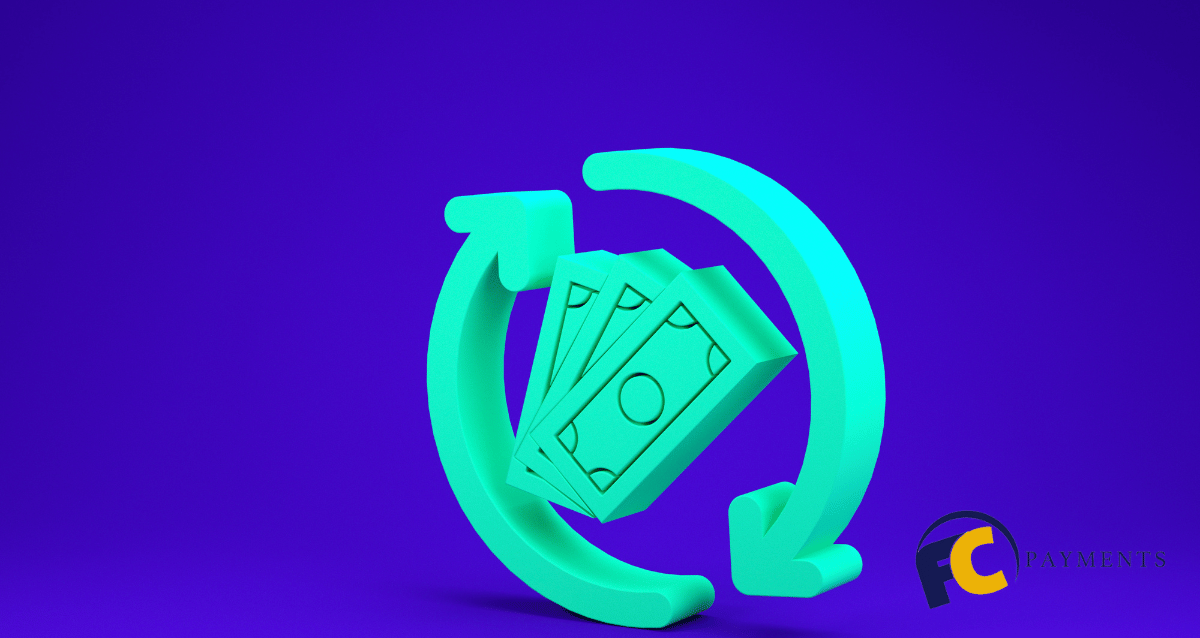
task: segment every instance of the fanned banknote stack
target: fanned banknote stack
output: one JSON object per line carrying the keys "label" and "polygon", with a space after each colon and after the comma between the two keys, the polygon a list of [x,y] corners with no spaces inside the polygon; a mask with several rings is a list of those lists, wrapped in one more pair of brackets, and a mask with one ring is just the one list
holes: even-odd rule
{"label": "fanned banknote stack", "polygon": [[556,265],[519,424],[507,483],[605,523],[646,509],[797,353],[723,266],[693,270],[662,249],[617,256],[602,250],[560,257]]}

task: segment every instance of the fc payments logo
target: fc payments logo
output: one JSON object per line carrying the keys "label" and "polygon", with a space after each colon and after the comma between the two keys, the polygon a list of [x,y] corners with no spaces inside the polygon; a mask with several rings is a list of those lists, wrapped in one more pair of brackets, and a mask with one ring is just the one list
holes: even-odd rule
{"label": "fc payments logo", "polygon": [[[916,556],[916,567],[929,607],[934,608],[950,602],[946,583],[953,579],[965,591],[978,595],[995,593],[1007,587],[1010,583],[1002,569],[984,576],[977,572],[973,556],[976,549],[994,543],[994,530],[999,531],[1010,544],[1015,559],[1014,582],[1019,572],[1020,560],[1016,542],[1009,530],[993,517],[977,511],[957,511],[942,517],[929,526],[920,539]],[[937,527],[956,519],[974,519],[988,524],[951,536],[925,544],[926,539]]]}

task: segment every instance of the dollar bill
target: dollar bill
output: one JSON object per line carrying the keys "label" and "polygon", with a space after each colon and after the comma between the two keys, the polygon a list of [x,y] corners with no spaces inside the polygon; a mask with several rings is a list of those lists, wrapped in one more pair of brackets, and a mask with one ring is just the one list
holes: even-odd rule
{"label": "dollar bill", "polygon": [[609,348],[556,406],[531,430],[531,437],[599,520],[605,522],[643,510],[649,506],[750,401],[797,353],[723,266],[681,273]]}
{"label": "dollar bill", "polygon": [[[617,258],[606,250],[561,256],[556,264],[516,434],[517,447],[527,437],[534,417],[595,301]],[[535,450],[531,463],[524,463],[514,456],[511,460],[506,480],[509,484],[588,516],[594,516],[573,489],[561,476],[543,452]]]}
{"label": "dollar bill", "polygon": [[[621,255],[613,265],[567,352],[558,368],[537,412],[532,421],[533,427],[570,391],[583,375],[588,362],[602,350],[607,350],[651,305],[653,301],[679,273],[688,270],[687,266],[663,249]],[[513,458],[536,471],[554,486],[565,485],[570,489],[568,481],[541,469],[551,465],[538,443],[526,436],[518,438]]]}
{"label": "dollar bill", "polygon": [[583,324],[564,361],[559,375],[555,379],[534,419],[535,424],[545,417],[549,412],[575,385],[602,354],[606,352],[679,274],[688,270],[688,266],[663,249],[657,249],[621,255],[613,267],[601,290],[594,307]]}
{"label": "dollar bill", "polygon": [[589,476],[597,490],[603,493],[682,411],[726,366],[729,360],[704,329],[691,315],[685,305],[679,304],[674,312],[660,325],[619,374],[601,392],[557,437]]}

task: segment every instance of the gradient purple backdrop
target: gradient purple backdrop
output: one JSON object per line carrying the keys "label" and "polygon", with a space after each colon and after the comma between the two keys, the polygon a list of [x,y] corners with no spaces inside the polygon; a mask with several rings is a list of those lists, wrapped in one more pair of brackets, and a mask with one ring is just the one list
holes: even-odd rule
{"label": "gradient purple backdrop", "polygon": [[[453,195],[560,188],[574,200],[577,250],[666,248],[694,267],[726,264],[798,348],[801,342],[778,289],[748,249],[718,223],[685,204],[647,193],[589,192],[579,170],[590,152],[663,146],[701,149],[745,162],[789,188],[825,222],[855,265],[876,314],[887,369],[887,422],[874,480],[843,539],[860,549],[866,567],[858,580],[812,600],[742,597],[729,581],[726,509],[733,496],[797,475],[807,435],[807,371],[797,359],[647,512],[603,526],[567,512],[571,524],[612,554],[647,568],[708,575],[718,590],[714,608],[668,632],[756,636],[1096,634],[1182,635],[1196,630],[1195,462],[1197,177],[1200,173],[1200,14],[1193,5],[1157,5],[791,4],[716,4],[373,7],[175,3],[93,7],[37,3],[6,7],[0,20],[0,330],[0,636],[180,636],[631,635],[569,614],[530,591],[490,554],[459,510],[439,464],[426,409],[425,361],[429,323],[442,278],[464,237],[445,228],[442,207]],[[980,509],[1004,521],[1024,550],[1165,550],[1165,568],[1024,569],[1014,586],[993,596],[972,597],[951,585],[951,605],[928,610],[912,563],[918,537],[941,514]],[[518,296],[506,353],[510,411],[518,414],[546,292]],[[1003,568],[1003,550],[980,557]]]}

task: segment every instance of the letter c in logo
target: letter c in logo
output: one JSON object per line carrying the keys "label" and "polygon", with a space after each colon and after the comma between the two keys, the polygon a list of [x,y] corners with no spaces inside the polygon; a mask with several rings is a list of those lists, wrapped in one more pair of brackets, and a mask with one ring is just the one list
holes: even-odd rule
{"label": "letter c in logo", "polygon": [[972,553],[979,546],[993,543],[992,527],[985,526],[963,533],[953,545],[950,556],[950,566],[955,580],[963,590],[973,594],[988,594],[996,592],[1008,586],[1005,574],[999,570],[987,576],[977,574],[972,561]]}

